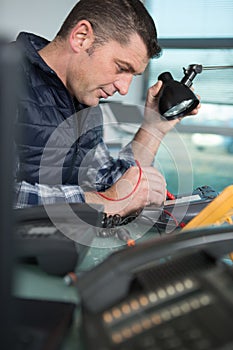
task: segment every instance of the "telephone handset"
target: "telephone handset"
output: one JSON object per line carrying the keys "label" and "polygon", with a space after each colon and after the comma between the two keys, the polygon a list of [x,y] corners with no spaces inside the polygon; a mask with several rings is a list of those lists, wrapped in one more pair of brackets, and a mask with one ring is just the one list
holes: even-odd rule
{"label": "telephone handset", "polygon": [[[83,316],[84,338],[88,349],[149,349],[225,349],[233,348],[232,320],[233,304],[233,273],[232,268],[223,263],[218,261],[217,256],[219,252],[224,253],[233,249],[233,232],[228,228],[221,231],[213,230],[205,235],[203,231],[196,240],[198,235],[190,232],[189,240],[180,234],[176,236],[177,246],[173,237],[144,243],[131,249],[125,249],[112,255],[104,262],[82,277],[79,282],[78,288],[82,303]],[[216,249],[216,245],[219,249],[217,254],[213,254],[212,248]],[[187,238],[188,233],[184,233]]]}

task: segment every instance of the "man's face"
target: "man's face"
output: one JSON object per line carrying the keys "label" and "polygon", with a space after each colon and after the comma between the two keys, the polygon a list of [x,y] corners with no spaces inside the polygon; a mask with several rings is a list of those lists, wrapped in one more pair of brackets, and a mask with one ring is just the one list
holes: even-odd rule
{"label": "man's face", "polygon": [[97,46],[92,53],[85,51],[79,53],[78,57],[74,57],[71,62],[67,71],[67,87],[71,93],[73,95],[77,98],[79,102],[91,106],[96,106],[101,98],[107,99],[110,96],[117,92],[123,95],[127,94],[133,76],[142,74],[149,62],[145,45],[139,36],[135,34],[133,34],[128,45],[122,47],[117,41],[111,41],[101,46]]}

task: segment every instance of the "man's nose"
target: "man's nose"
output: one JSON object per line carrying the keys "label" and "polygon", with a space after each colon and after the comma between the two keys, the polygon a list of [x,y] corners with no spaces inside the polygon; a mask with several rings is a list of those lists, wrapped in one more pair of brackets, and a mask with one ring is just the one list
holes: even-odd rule
{"label": "man's nose", "polygon": [[123,77],[123,75],[116,80],[114,84],[118,92],[122,95],[126,95],[128,92],[130,85],[132,81],[133,75],[131,74],[125,74]]}

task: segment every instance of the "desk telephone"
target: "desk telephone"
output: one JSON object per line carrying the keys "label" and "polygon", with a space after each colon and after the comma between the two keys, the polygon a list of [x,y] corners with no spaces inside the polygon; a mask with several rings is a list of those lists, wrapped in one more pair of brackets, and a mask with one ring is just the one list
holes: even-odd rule
{"label": "desk telephone", "polygon": [[218,254],[231,250],[233,246],[233,231],[229,227],[221,230],[214,229],[204,234],[205,231],[187,233],[176,236],[165,237],[117,252],[112,255],[104,262],[89,272],[79,280],[78,287],[82,302],[84,340],[88,350],[100,349],[105,350],[126,350],[130,349],[139,350],[211,350],[228,350],[233,349],[233,272],[232,268],[218,259]]}

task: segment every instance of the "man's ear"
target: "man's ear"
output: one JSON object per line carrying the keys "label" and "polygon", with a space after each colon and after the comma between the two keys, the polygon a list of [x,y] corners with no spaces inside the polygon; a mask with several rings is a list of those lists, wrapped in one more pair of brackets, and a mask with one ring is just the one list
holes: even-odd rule
{"label": "man's ear", "polygon": [[69,37],[69,41],[72,49],[74,52],[78,52],[81,50],[85,50],[89,49],[92,45],[94,41],[94,35],[93,31],[92,26],[89,21],[85,20],[80,20],[72,30]]}

